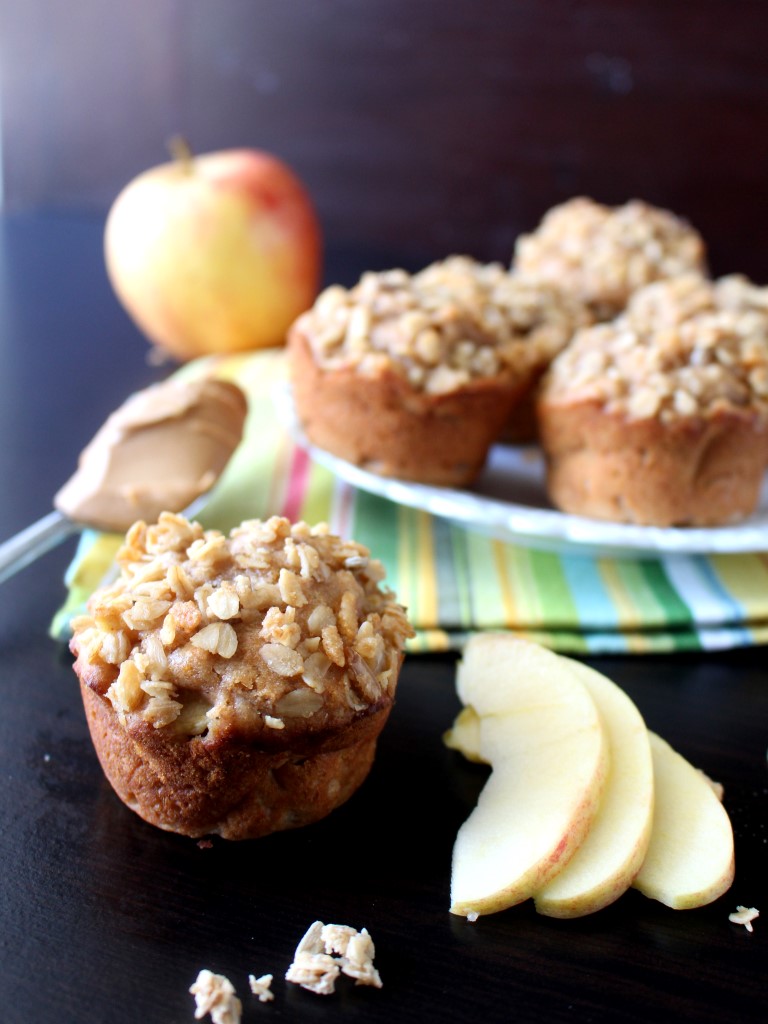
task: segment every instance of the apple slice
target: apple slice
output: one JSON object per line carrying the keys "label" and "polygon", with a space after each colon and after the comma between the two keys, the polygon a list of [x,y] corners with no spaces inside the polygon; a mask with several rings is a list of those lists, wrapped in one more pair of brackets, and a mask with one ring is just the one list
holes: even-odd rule
{"label": "apple slice", "polygon": [[480,634],[468,642],[456,681],[461,699],[475,708],[481,718],[478,756],[492,765],[492,772],[472,813],[457,834],[453,855],[450,912],[462,916],[496,912],[526,900],[545,885],[578,849],[593,821],[600,799],[607,766],[607,754],[603,728],[592,698],[565,661],[543,647],[505,634]]}
{"label": "apple slice", "polygon": [[572,859],[534,898],[537,912],[551,917],[568,918],[586,915],[597,911],[613,902],[628,889],[644,861],[651,837],[654,797],[654,776],[650,745],[644,720],[634,703],[618,686],[594,669],[569,659],[568,665],[586,687],[595,702],[606,730],[610,754],[610,767],[600,808],[588,834]]}
{"label": "apple slice", "polygon": [[645,860],[633,884],[643,894],[674,909],[691,909],[714,901],[731,886],[734,875],[734,854],[733,833],[729,817],[705,776],[654,733],[649,733],[655,777],[655,807],[652,836]]}
{"label": "apple slice", "polygon": [[474,708],[466,705],[458,714],[452,727],[444,733],[443,740],[446,746],[461,753],[467,760],[478,763],[483,763],[484,759],[480,756],[480,719]]}

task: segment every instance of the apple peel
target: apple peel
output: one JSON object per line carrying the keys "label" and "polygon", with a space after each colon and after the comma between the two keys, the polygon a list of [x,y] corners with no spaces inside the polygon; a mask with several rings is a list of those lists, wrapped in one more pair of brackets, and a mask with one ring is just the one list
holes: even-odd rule
{"label": "apple peel", "polygon": [[179,159],[146,170],[124,186],[109,210],[104,233],[104,256],[108,276],[117,297],[140,331],[159,349],[182,362],[203,355],[248,351],[283,344],[288,327],[315,299],[321,278],[322,238],[318,217],[306,187],[285,163],[268,153],[246,147],[192,156],[188,152]]}

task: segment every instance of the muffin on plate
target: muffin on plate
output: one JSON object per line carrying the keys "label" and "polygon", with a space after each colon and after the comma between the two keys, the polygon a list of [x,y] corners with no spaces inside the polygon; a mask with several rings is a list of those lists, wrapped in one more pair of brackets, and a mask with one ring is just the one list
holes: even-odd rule
{"label": "muffin on plate", "polygon": [[247,521],[227,535],[165,512],[156,524],[135,523],[119,553],[120,579],[92,595],[87,614],[73,622],[72,650],[92,739],[106,776],[121,799],[149,823],[190,836],[217,834],[229,839],[251,838],[317,821],[349,798],[370,772],[378,736],[392,708],[405,638],[413,634],[403,609],[382,585],[383,568],[362,545],[333,536],[324,525],[292,524],[284,518]]}
{"label": "muffin on plate", "polygon": [[402,270],[365,274],[351,291],[336,285],[323,292],[312,309],[297,320],[288,335],[292,385],[297,414],[309,441],[350,462],[386,476],[442,485],[469,485],[481,470],[489,449],[555,351],[563,347],[585,315],[581,304],[560,295],[556,288],[517,280],[499,264],[485,264],[457,255],[412,275]]}
{"label": "muffin on plate", "polygon": [[549,281],[570,292],[589,305],[596,320],[610,320],[621,312],[634,292],[652,282],[690,272],[706,273],[705,246],[700,234],[685,221],[672,213],[635,199],[615,208],[607,206],[585,197],[577,197],[550,209],[535,231],[518,239],[513,260],[513,271],[537,280]]}
{"label": "muffin on plate", "polygon": [[740,522],[755,510],[768,459],[768,289],[757,288],[742,278],[725,278],[715,282],[692,276],[650,285],[631,300],[624,317],[580,331],[549,369],[538,404],[539,430],[547,464],[547,485],[552,502],[563,511],[603,519],[659,526],[712,526]]}
{"label": "muffin on plate", "polygon": [[578,330],[593,323],[594,317],[588,306],[574,295],[557,287],[552,283],[537,281],[512,273],[507,276],[507,312],[517,337],[526,342],[531,374],[525,390],[515,405],[508,420],[502,430],[499,440],[510,444],[526,444],[538,441],[538,429],[535,410],[537,396],[541,381],[552,360],[564,349]]}

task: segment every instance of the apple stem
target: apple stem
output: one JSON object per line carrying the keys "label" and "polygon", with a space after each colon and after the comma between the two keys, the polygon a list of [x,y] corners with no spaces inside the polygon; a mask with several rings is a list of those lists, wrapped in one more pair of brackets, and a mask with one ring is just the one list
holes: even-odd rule
{"label": "apple stem", "polygon": [[180,164],[184,173],[191,174],[193,167],[193,152],[186,139],[180,135],[175,135],[167,142],[168,149],[172,158]]}

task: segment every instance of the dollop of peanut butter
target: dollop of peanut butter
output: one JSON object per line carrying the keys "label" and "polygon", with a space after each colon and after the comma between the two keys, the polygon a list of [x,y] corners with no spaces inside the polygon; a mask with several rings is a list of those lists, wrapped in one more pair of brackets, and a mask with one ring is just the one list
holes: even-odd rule
{"label": "dollop of peanut butter", "polygon": [[81,454],[76,472],[53,498],[56,508],[73,520],[104,530],[124,532],[137,520],[156,521],[162,511],[180,512],[215,483],[241,440],[248,404],[241,389],[229,382],[208,378],[188,381],[172,379],[137,392],[110,416]]}

